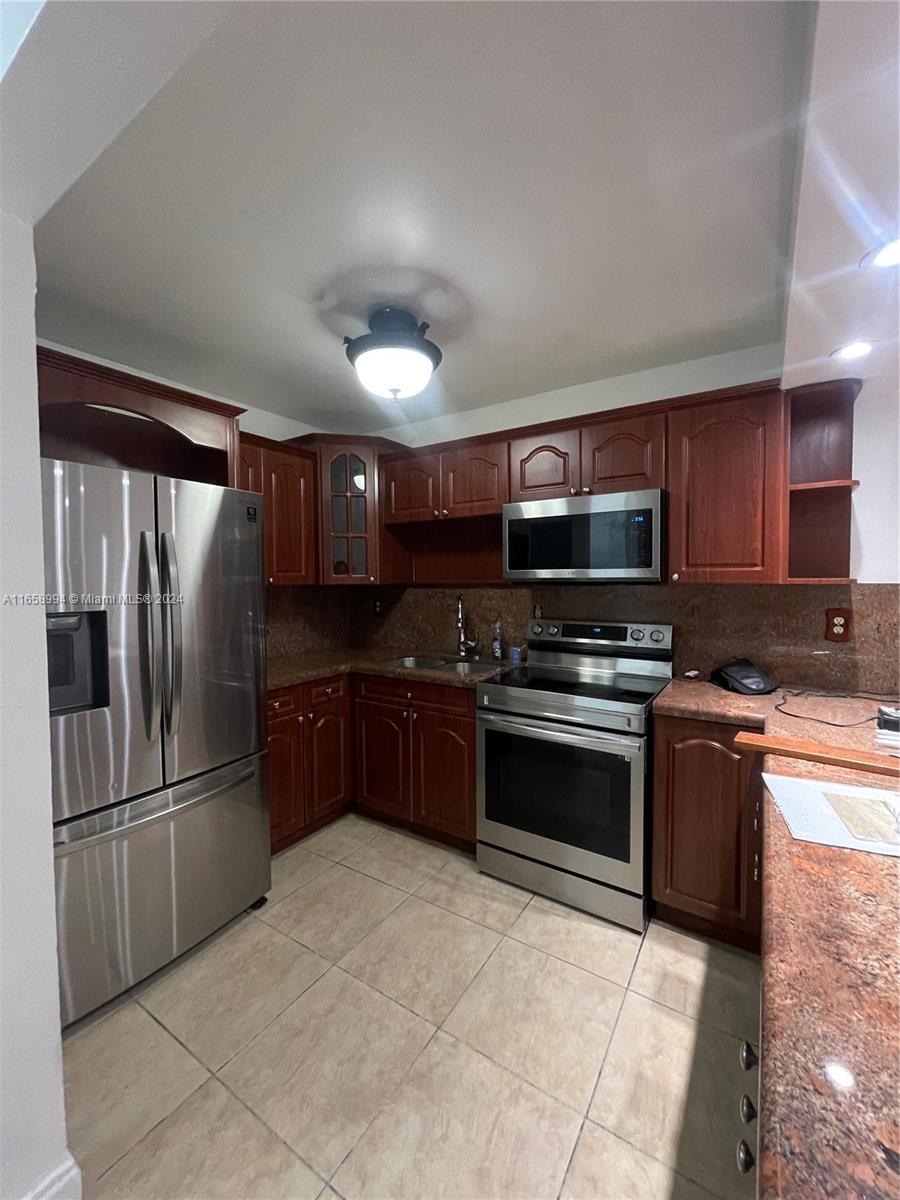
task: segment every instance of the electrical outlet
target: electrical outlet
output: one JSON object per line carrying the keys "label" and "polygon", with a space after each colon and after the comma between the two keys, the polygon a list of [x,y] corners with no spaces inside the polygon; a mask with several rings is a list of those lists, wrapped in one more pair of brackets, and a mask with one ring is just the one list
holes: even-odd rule
{"label": "electrical outlet", "polygon": [[826,610],[826,617],[825,640],[837,642],[849,642],[852,632],[852,611],[848,609],[840,609],[836,608]]}

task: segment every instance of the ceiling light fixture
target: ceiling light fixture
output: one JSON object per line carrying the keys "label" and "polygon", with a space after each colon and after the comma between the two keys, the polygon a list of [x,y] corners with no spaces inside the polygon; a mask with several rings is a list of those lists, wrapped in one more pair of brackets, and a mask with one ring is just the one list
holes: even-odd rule
{"label": "ceiling light fixture", "polygon": [[861,259],[860,266],[875,266],[883,268],[892,267],[900,265],[900,239],[895,239],[868,253]]}
{"label": "ceiling light fixture", "polygon": [[830,356],[835,357],[843,361],[852,361],[864,357],[870,353],[873,347],[871,342],[860,340],[851,342],[832,351]]}
{"label": "ceiling light fixture", "polygon": [[385,399],[398,401],[415,396],[426,387],[434,371],[442,360],[442,351],[424,336],[430,326],[426,322],[419,323],[409,311],[383,306],[369,317],[370,332],[353,339],[344,337],[347,356],[364,388],[371,393]]}

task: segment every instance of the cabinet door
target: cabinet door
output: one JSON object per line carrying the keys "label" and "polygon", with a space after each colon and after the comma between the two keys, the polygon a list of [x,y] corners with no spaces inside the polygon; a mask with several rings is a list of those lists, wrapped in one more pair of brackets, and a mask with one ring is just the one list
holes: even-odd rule
{"label": "cabinet door", "polygon": [[376,498],[374,454],[370,447],[347,444],[323,446],[321,452],[321,476],[322,580],[329,584],[358,584],[375,583],[377,576]]}
{"label": "cabinet door", "polygon": [[412,714],[413,820],[418,824],[469,840],[475,839],[475,724],[474,719],[415,709]]}
{"label": "cabinet door", "polygon": [[357,800],[361,806],[376,811],[409,819],[411,813],[410,790],[409,731],[410,719],[409,710],[395,705],[362,700],[357,700],[356,708]]}
{"label": "cabinet door", "polygon": [[738,726],[677,718],[655,718],[654,727],[653,897],[657,902],[741,933],[758,936],[760,927],[759,836],[759,802],[762,784],[753,756],[743,756],[733,747]]}
{"label": "cabinet door", "polygon": [[601,494],[663,487],[665,483],[665,415],[655,415],[617,419],[584,426],[581,431],[581,480],[583,493]]}
{"label": "cabinet door", "polygon": [[264,481],[264,500],[266,527],[266,557],[269,582],[275,584],[311,584],[316,582],[314,461],[310,456],[265,449],[263,453]]}
{"label": "cabinet door", "polygon": [[784,516],[784,410],[781,392],[771,392],[744,399],[673,411],[669,415],[669,569],[672,582],[771,582],[781,578]]}
{"label": "cabinet door", "polygon": [[351,771],[350,708],[347,700],[339,699],[314,703],[311,698],[311,687],[304,689],[307,707],[306,718],[306,799],[305,816],[307,825],[345,807],[351,797]]}
{"label": "cabinet door", "polygon": [[303,769],[303,716],[299,714],[269,720],[267,745],[268,753],[267,759],[270,836],[273,846],[303,826],[304,820]]}
{"label": "cabinet door", "polygon": [[385,524],[433,520],[440,516],[441,502],[440,455],[430,454],[386,461],[384,465],[381,504]]}
{"label": "cabinet door", "polygon": [[578,429],[555,431],[541,437],[525,437],[514,439],[510,444],[510,501],[514,502],[565,497],[579,494],[581,487],[581,473],[579,457],[580,438]]}
{"label": "cabinet door", "polygon": [[239,482],[238,486],[242,489],[260,492],[264,491],[263,474],[263,452],[261,447],[248,444],[241,439],[239,450]]}
{"label": "cabinet door", "polygon": [[487,515],[501,512],[502,505],[509,501],[509,443],[503,441],[442,452],[441,457],[442,515],[452,517]]}

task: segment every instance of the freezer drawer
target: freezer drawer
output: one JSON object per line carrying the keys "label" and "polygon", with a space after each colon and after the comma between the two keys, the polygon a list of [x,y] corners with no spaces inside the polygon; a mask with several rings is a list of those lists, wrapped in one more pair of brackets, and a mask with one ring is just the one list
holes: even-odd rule
{"label": "freezer drawer", "polygon": [[209,935],[270,889],[269,827],[265,786],[265,754],[260,754],[124,805],[56,827],[54,845],[62,1023],[70,1023],[152,973]]}

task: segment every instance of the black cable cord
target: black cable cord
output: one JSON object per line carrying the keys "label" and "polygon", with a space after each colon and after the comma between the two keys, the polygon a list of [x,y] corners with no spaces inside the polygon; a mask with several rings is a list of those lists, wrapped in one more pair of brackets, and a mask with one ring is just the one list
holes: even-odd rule
{"label": "black cable cord", "polygon": [[860,726],[877,721],[877,714],[858,721],[843,723],[806,715],[789,712],[785,707],[790,699],[797,698],[856,699],[868,699],[885,700],[885,698],[868,693],[818,693],[805,690],[791,691],[784,689],[782,698],[775,706],[776,711],[793,718],[818,723],[837,728],[848,728]]}

